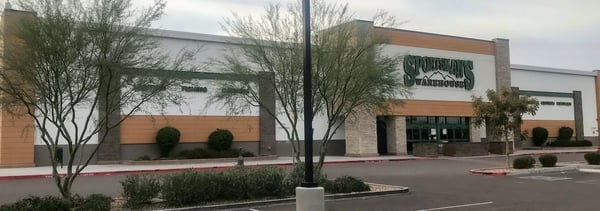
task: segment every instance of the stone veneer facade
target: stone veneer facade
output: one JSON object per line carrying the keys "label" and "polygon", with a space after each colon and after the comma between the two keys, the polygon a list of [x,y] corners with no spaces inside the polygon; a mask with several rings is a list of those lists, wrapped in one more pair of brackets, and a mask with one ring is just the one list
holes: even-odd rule
{"label": "stone veneer facade", "polygon": [[407,149],[406,134],[406,117],[402,116],[392,116],[387,122],[387,148],[389,154],[400,155],[408,155]]}
{"label": "stone veneer facade", "polygon": [[377,147],[377,135],[376,118],[375,111],[367,111],[364,109],[357,109],[345,122],[345,126],[346,152],[346,156],[378,156]]}

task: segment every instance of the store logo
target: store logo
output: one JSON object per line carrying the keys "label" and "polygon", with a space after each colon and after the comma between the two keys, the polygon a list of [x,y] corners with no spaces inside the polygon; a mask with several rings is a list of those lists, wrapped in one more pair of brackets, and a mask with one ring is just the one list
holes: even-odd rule
{"label": "store logo", "polygon": [[463,88],[467,90],[473,89],[475,81],[473,71],[473,61],[453,59],[407,55],[404,58],[403,64],[405,73],[404,78],[404,84],[409,87],[417,85],[418,86],[442,87],[455,88]]}

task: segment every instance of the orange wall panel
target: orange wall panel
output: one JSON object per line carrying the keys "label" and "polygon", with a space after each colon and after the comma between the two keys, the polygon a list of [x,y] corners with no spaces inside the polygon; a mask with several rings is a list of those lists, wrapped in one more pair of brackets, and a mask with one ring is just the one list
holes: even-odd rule
{"label": "orange wall panel", "polygon": [[389,44],[409,46],[415,47],[436,49],[443,50],[464,52],[471,53],[491,55],[495,55],[495,46],[493,42],[489,41],[465,38],[442,35],[411,31],[376,27],[374,30],[374,34],[382,36],[388,39]]}
{"label": "orange wall panel", "polygon": [[388,112],[382,115],[389,115],[412,116],[454,116],[469,117],[474,115],[474,111],[471,102],[453,101],[439,101],[417,100],[405,100],[403,105],[395,105],[390,107]]}
{"label": "orange wall panel", "polygon": [[576,130],[575,125],[575,121],[573,120],[524,120],[521,128],[522,132],[527,130],[527,136],[530,137],[532,136],[532,129],[536,127],[543,127],[547,129],[549,134],[549,137],[558,137],[558,131],[560,127],[566,126],[571,127],[574,131]]}
{"label": "orange wall panel", "polygon": [[170,126],[177,128],[181,133],[181,137],[180,142],[184,143],[207,142],[209,134],[218,128],[230,130],[234,136],[234,141],[259,141],[259,116],[186,116],[172,115],[162,116],[140,115],[136,115],[128,117],[121,125],[121,144],[140,144],[155,143],[155,137],[158,130],[163,127]]}
{"label": "orange wall panel", "polygon": [[0,135],[0,166],[30,166],[34,165],[34,130],[32,117],[26,116],[14,116],[6,112],[2,112]]}

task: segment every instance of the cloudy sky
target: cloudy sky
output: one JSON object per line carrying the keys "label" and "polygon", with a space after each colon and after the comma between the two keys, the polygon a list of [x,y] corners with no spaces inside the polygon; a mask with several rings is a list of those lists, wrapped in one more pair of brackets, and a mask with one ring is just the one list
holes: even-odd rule
{"label": "cloudy sky", "polygon": [[[510,40],[511,56],[511,63],[529,65],[590,71],[600,69],[600,1],[595,0],[434,0],[336,0],[339,2],[348,3],[351,11],[355,12],[358,18],[369,19],[379,10],[385,10],[399,21],[406,22],[397,28],[488,40],[495,38],[506,38]],[[268,4],[280,2],[284,4],[296,0],[168,0],[166,14],[161,21],[154,25],[158,28],[201,33],[225,35],[220,25],[224,17],[231,17],[232,12],[244,15],[260,15]],[[136,3],[149,0],[135,0]]]}

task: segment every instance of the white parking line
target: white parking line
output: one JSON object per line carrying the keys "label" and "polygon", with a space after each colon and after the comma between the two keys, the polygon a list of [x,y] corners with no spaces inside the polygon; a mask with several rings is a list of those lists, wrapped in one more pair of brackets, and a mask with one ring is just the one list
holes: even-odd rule
{"label": "white parking line", "polygon": [[486,202],[478,203],[468,204],[452,206],[443,207],[427,209],[419,210],[417,211],[430,211],[439,210],[450,209],[466,207],[475,206],[479,206],[483,205],[492,204],[493,202],[489,201],[491,202]]}
{"label": "white parking line", "polygon": [[600,169],[588,169],[582,168],[584,169],[579,169],[580,172],[593,173],[600,173]]}
{"label": "white parking line", "polygon": [[249,211],[258,211],[260,210],[250,208]]}

